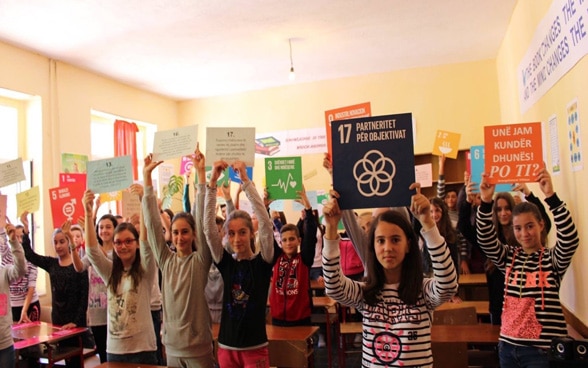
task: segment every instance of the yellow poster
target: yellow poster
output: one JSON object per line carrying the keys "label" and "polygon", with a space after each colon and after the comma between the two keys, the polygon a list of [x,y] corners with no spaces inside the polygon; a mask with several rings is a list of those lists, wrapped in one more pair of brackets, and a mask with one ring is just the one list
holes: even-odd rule
{"label": "yellow poster", "polygon": [[17,212],[19,217],[26,211],[33,213],[38,211],[40,206],[40,196],[39,187],[35,186],[30,189],[20,193],[16,194],[17,206]]}
{"label": "yellow poster", "polygon": [[459,147],[459,143],[461,136],[461,134],[442,130],[438,130],[436,134],[435,141],[433,147],[432,154],[439,156],[444,155],[449,158],[456,159],[458,154]]}

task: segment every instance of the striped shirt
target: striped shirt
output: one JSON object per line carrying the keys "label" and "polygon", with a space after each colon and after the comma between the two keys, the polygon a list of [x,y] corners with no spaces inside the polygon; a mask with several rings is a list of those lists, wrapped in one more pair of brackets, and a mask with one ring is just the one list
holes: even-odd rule
{"label": "striped shirt", "polygon": [[323,270],[327,295],[342,304],[356,308],[363,315],[362,367],[433,367],[433,358],[431,348],[431,334],[432,312],[436,307],[449,300],[457,291],[457,275],[446,244],[435,227],[427,231],[421,231],[427,243],[433,264],[434,278],[425,278],[423,282],[423,291],[415,305],[407,305],[399,297],[399,284],[385,284],[381,292],[381,301],[374,305],[364,303],[362,283],[351,280],[341,273],[339,245],[339,239],[333,240],[324,239],[323,258]]}
{"label": "striped shirt", "polygon": [[492,219],[492,203],[482,203],[478,210],[476,222],[478,242],[485,254],[505,276],[505,300],[503,306],[500,340],[515,345],[531,346],[548,349],[554,337],[567,335],[567,329],[559,297],[559,291],[563,277],[579,244],[579,237],[570,213],[563,202],[555,195],[545,199],[553,215],[557,233],[557,240],[554,247],[542,248],[531,254],[525,253],[521,247],[512,247],[499,241]]}

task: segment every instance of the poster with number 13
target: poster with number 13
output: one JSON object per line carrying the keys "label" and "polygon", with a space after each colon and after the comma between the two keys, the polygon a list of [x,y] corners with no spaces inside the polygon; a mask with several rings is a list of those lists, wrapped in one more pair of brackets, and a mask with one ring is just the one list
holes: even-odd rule
{"label": "poster with number 13", "polygon": [[414,155],[412,121],[412,113],[399,114],[334,121],[331,126],[332,136],[333,187],[340,194],[339,205],[342,209],[350,209],[406,206],[410,204],[414,190],[409,190],[409,186],[415,181]]}

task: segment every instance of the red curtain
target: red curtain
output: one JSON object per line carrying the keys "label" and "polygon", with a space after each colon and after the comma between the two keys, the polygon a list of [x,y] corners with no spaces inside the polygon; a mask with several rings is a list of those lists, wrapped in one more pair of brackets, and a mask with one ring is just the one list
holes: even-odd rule
{"label": "red curtain", "polygon": [[138,161],[137,156],[136,133],[138,132],[138,128],[136,124],[121,120],[116,120],[114,124],[114,157],[130,155],[131,156],[133,171],[133,176],[134,180],[138,180]]}

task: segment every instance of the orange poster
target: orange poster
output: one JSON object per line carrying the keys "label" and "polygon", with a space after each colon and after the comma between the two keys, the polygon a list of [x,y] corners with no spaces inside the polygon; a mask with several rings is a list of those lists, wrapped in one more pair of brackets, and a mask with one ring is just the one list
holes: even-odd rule
{"label": "orange poster", "polygon": [[327,141],[327,145],[329,156],[331,156],[332,149],[331,146],[331,122],[337,120],[343,120],[355,118],[370,117],[371,115],[371,103],[369,102],[358,104],[325,111],[326,133]]}
{"label": "orange poster", "polygon": [[438,130],[436,134],[432,154],[439,156],[444,155],[449,158],[456,159],[458,153],[461,134],[442,130]]}
{"label": "orange poster", "polygon": [[539,121],[535,123],[511,124],[506,125],[486,126],[484,134],[485,138],[485,160],[484,164],[485,172],[490,175],[491,182],[498,184],[499,183],[534,182],[537,171],[544,166],[543,162],[541,124]]}

